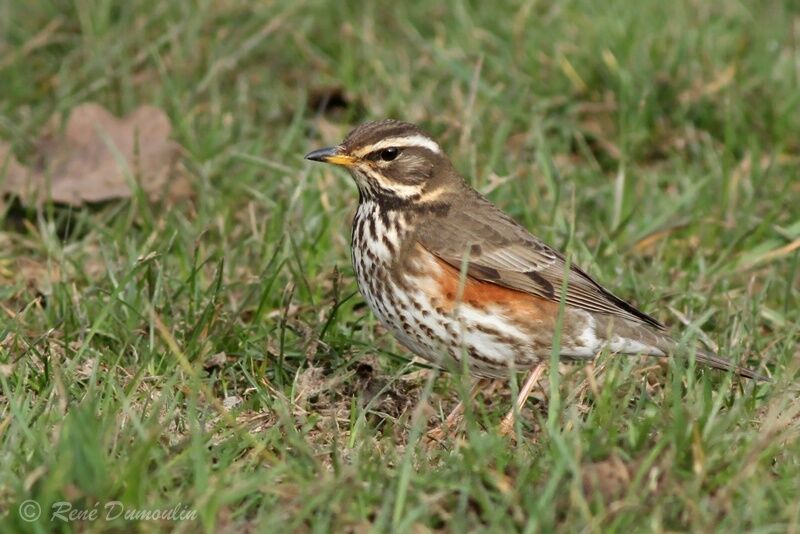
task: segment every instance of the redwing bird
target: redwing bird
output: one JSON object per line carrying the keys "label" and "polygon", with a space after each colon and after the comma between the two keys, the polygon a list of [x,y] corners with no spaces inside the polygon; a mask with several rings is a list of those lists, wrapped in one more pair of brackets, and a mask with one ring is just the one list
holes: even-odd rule
{"label": "redwing bird", "polygon": [[[563,255],[540,240],[466,184],[436,141],[414,124],[392,120],[365,123],[353,130],[339,146],[312,151],[305,158],[346,167],[358,186],[359,202],[352,229],[352,260],[360,292],[379,320],[404,346],[425,359],[441,366],[465,361],[470,372],[477,377],[508,378],[511,370],[532,370],[517,401],[520,408],[550,358],[562,292],[566,285],[560,343],[560,357],[573,360],[590,360],[606,346],[613,353],[668,356],[677,345],[661,323],[611,293],[577,266],[567,264]],[[749,378],[764,378],[705,351],[697,350],[696,361]]]}

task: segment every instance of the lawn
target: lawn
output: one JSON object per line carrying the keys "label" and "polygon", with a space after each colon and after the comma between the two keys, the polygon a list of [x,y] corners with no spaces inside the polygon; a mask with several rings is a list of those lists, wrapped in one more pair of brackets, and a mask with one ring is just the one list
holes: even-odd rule
{"label": "lawn", "polygon": [[[440,2],[206,1],[10,1],[0,3],[0,138],[23,165],[36,166],[45,134],[57,135],[76,106],[94,102],[123,117],[145,103],[165,111],[180,149],[179,175],[192,186],[190,198],[150,197],[137,185],[129,198],[71,205],[3,199],[0,212],[0,524],[2,532],[101,531],[509,531],[800,531],[800,38],[800,6],[790,1],[623,1]],[[469,379],[420,366],[381,328],[358,294],[349,260],[350,223],[357,201],[356,187],[343,171],[302,160],[313,149],[337,143],[357,123],[386,116],[418,123],[434,134],[468,182],[619,295],[666,323],[688,348],[700,342],[771,377],[772,383],[757,383],[695,366],[689,353],[665,361],[601,354],[592,366],[562,365],[533,393],[511,438],[496,432],[518,384],[491,384],[468,409],[463,427],[434,444],[425,437],[468,392]],[[0,184],[9,165],[0,159]]]}

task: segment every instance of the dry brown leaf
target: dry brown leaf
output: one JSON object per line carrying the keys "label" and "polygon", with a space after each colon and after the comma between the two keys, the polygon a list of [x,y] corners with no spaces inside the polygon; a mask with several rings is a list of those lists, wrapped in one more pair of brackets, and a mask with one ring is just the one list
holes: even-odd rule
{"label": "dry brown leaf", "polygon": [[150,199],[155,200],[164,197],[171,201],[187,197],[191,192],[187,178],[178,169],[181,146],[170,140],[171,125],[165,113],[154,106],[142,106],[120,120],[98,104],[86,103],[73,109],[62,134],[43,137],[37,144],[37,159],[41,164],[34,167],[25,167],[16,160],[7,145],[0,144],[0,176],[6,175],[0,186],[0,194],[14,194],[25,203],[40,203],[50,198],[55,202],[75,206],[132,196],[129,180],[136,180]]}

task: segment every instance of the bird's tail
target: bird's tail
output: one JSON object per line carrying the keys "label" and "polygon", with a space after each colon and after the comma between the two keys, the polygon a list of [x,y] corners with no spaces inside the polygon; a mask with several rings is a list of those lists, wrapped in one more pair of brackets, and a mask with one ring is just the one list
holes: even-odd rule
{"label": "bird's tail", "polygon": [[[700,363],[713,368],[724,371],[731,371],[740,376],[751,379],[764,382],[770,382],[771,379],[752,370],[744,367],[739,366],[727,360],[720,357],[716,353],[697,347],[695,354],[695,360]],[[664,333],[653,333],[655,339],[650,344],[658,349],[664,354],[687,353],[687,348],[682,346],[672,337]]]}
{"label": "bird's tail", "polygon": [[771,382],[769,378],[754,371],[743,367],[738,366],[710,352],[698,349],[695,356],[696,361],[700,362],[713,368],[725,371],[732,371],[740,376],[759,381],[766,382]]}
{"label": "bird's tail", "polygon": [[[621,324],[617,322],[601,323],[599,330],[607,329],[609,338],[619,337],[629,342],[638,349],[645,347],[640,353],[655,356],[664,356],[678,354],[686,354],[688,347],[680,343],[665,331],[646,327],[626,321]],[[771,382],[769,378],[750,369],[742,367],[720,357],[713,352],[702,349],[698,347],[695,353],[695,358],[697,362],[722,371],[731,371],[740,376],[751,379],[764,382]],[[632,350],[628,353],[635,353],[637,350]],[[627,352],[623,349],[618,352]]]}

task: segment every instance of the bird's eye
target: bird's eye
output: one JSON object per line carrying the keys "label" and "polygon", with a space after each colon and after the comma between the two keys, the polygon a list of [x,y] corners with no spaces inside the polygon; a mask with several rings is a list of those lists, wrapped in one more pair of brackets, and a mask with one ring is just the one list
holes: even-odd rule
{"label": "bird's eye", "polygon": [[381,150],[380,155],[381,159],[385,161],[391,161],[395,159],[399,154],[399,149],[395,147],[391,147]]}

